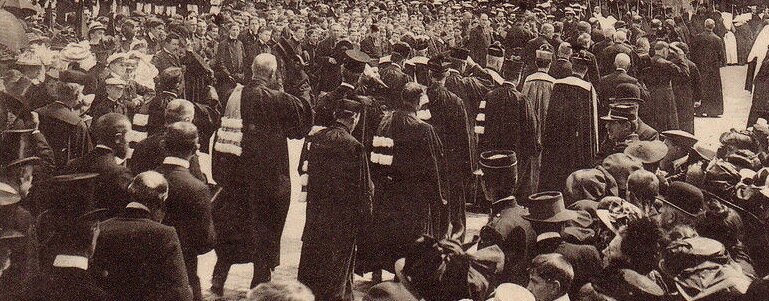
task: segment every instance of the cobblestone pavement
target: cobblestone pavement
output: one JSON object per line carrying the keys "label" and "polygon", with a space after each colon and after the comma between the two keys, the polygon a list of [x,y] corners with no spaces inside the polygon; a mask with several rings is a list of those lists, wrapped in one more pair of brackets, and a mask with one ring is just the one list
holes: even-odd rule
{"label": "cobblestone pavement", "polygon": [[[724,88],[725,114],[719,118],[695,118],[695,132],[699,138],[710,142],[717,143],[720,134],[732,128],[744,128],[750,107],[751,99],[750,93],[743,90],[746,68],[742,66],[730,66],[722,69],[722,76]],[[301,235],[305,220],[305,204],[297,202],[293,196],[281,244],[281,264],[272,275],[276,279],[292,279],[296,277],[301,247]],[[226,285],[225,296],[217,300],[241,300],[248,290],[252,273],[251,264],[232,265]],[[212,251],[199,257],[199,265],[198,274],[201,278],[202,287],[207,300],[216,300],[208,291],[213,268],[216,261],[216,254]],[[297,176],[295,172],[301,146],[301,141],[289,141],[293,188],[293,192],[298,191]],[[468,214],[467,226],[468,230],[468,237],[478,233],[481,226],[485,224],[487,217],[480,214]],[[356,300],[360,299],[365,292],[371,285],[370,274],[361,276],[355,275],[355,290]],[[385,274],[384,279],[392,278],[391,274]]]}

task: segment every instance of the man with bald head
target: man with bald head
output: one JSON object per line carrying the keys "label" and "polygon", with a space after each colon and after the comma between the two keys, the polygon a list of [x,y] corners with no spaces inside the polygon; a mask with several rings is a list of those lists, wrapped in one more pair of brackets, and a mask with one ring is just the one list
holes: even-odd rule
{"label": "man with bald head", "polygon": [[126,136],[131,130],[131,123],[126,116],[118,113],[109,113],[100,117],[96,122],[93,128],[93,135],[98,143],[94,149],[82,157],[71,161],[66,168],[67,173],[98,173],[99,175],[96,181],[96,187],[95,200],[98,207],[108,209],[108,216],[115,216],[128,202],[128,196],[127,189],[132,177],[130,170],[124,164],[126,155],[128,151],[128,143]]}
{"label": "man with bald head", "polygon": [[313,114],[309,101],[295,97],[282,91],[271,89],[276,79],[277,61],[275,55],[262,53],[256,56],[251,66],[253,77],[252,81],[243,89],[241,101],[242,135],[240,155],[236,157],[236,163],[226,173],[231,175],[229,182],[224,185],[219,200],[222,204],[240,204],[249,208],[242,214],[247,214],[246,224],[237,225],[241,237],[236,240],[226,242],[234,244],[233,250],[243,251],[233,263],[254,262],[254,275],[250,287],[270,281],[272,271],[280,262],[280,240],[290,203],[291,185],[289,175],[288,149],[286,139],[301,139],[307,134],[312,126]]}
{"label": "man with bald head", "polygon": [[692,38],[691,49],[691,59],[696,65],[700,71],[701,85],[701,105],[695,111],[697,115],[704,116],[715,117],[723,114],[724,109],[721,78],[720,73],[720,67],[724,66],[726,61],[725,54],[724,43],[721,37],[714,33],[716,25],[715,21],[711,19],[707,19],[704,23],[704,31]]}
{"label": "man with bald head", "polygon": [[179,238],[174,228],[160,223],[165,213],[165,204],[169,190],[169,185],[163,175],[154,171],[148,171],[139,174],[133,179],[128,187],[130,201],[117,216],[100,224],[100,232],[93,258],[93,270],[104,276],[96,280],[115,300],[177,300],[186,301],[193,300],[185,268]]}
{"label": "man with bald head", "polygon": [[[165,136],[165,126],[177,122],[191,122],[194,118],[195,112],[194,105],[189,101],[182,99],[173,99],[166,106],[164,114],[164,119],[165,123],[164,130],[154,134],[139,142],[134,146],[134,150],[129,161],[129,166],[134,173],[139,173],[155,169],[162,164],[162,162],[166,155],[162,142]],[[203,181],[207,180],[205,175],[201,171],[199,160],[196,153],[190,160],[190,172],[197,178]]]}
{"label": "man with bald head", "polygon": [[612,39],[613,43],[607,47],[597,54],[599,61],[598,61],[600,70],[602,74],[607,74],[612,72],[614,60],[617,54],[622,53],[627,54],[628,56],[632,54],[632,49],[628,43],[627,45],[627,33],[624,31],[616,31],[613,35]]}
{"label": "man with bald head", "polygon": [[642,98],[648,93],[645,86],[637,79],[629,75],[628,72],[631,66],[631,60],[630,56],[624,53],[620,53],[615,56],[613,64],[614,70],[602,78],[597,86],[600,103],[599,104],[599,112],[603,115],[608,112],[608,106],[613,98],[622,97],[616,94],[618,93],[617,87],[621,84],[632,84],[638,86],[641,91]]}

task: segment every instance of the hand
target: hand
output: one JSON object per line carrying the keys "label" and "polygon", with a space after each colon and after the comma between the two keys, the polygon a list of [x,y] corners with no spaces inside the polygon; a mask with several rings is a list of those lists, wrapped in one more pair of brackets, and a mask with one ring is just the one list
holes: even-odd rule
{"label": "hand", "polygon": [[696,108],[700,107],[702,103],[700,102],[702,101],[697,101],[694,103],[694,107]]}
{"label": "hand", "polygon": [[40,124],[39,115],[37,112],[32,111],[31,113],[30,111],[31,118],[30,120],[32,124],[34,130],[38,130],[39,124]]}
{"label": "hand", "polygon": [[336,65],[337,63],[337,62],[333,57],[329,57],[329,61],[328,59],[329,64]]}

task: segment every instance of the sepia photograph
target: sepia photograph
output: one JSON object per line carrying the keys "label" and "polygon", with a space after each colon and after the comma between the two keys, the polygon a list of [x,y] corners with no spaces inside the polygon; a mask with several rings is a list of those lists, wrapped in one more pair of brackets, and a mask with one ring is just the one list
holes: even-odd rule
{"label": "sepia photograph", "polygon": [[0,0],[0,301],[769,301],[769,0]]}

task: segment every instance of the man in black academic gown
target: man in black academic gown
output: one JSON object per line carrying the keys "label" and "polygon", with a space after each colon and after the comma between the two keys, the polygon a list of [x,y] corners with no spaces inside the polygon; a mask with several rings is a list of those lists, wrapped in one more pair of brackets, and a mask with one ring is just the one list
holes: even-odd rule
{"label": "man in black academic gown", "polygon": [[[489,92],[479,106],[478,113],[475,118],[476,124],[474,129],[478,137],[478,153],[481,154],[486,151],[503,149],[515,151],[521,159],[518,160],[523,180],[519,182],[519,186],[516,190],[516,196],[527,196],[532,192],[530,176],[531,172],[531,158],[538,150],[538,144],[536,130],[537,119],[532,102],[527,101],[525,97],[517,90],[515,82],[505,79],[502,84]],[[502,72],[508,75],[514,72]],[[508,69],[513,68],[509,65]]]}
{"label": "man in black academic gown", "polygon": [[343,99],[339,103],[334,114],[335,122],[328,127],[306,138],[299,165],[300,182],[306,187],[307,209],[307,219],[302,239],[303,243],[298,275],[298,280],[309,287],[318,300],[352,300],[356,239],[363,223],[368,219],[372,207],[373,185],[369,174],[368,161],[364,147],[351,133],[360,117],[363,104],[355,100]]}
{"label": "man in black academic gown", "polygon": [[726,62],[724,43],[721,37],[714,33],[715,23],[711,18],[705,21],[705,31],[697,35],[692,39],[691,48],[691,59],[699,69],[701,81],[701,105],[695,110],[697,114],[715,117],[723,114],[724,107],[723,98],[723,93],[720,69]]}
{"label": "man in black academic gown", "polygon": [[427,90],[427,100],[417,113],[417,117],[433,126],[440,139],[447,166],[446,178],[449,184],[449,218],[451,226],[451,236],[460,239],[464,236],[465,228],[465,204],[466,186],[472,177],[472,157],[471,143],[473,143],[472,131],[469,127],[468,117],[464,102],[455,94],[449,91],[446,87],[447,68],[445,59],[441,56],[436,56],[429,61],[431,83]]}
{"label": "man in black academic gown", "polygon": [[370,157],[372,178],[377,191],[374,197],[372,217],[359,248],[360,257],[356,264],[356,270],[362,272],[392,269],[396,260],[404,256],[405,248],[424,234],[434,237],[443,237],[448,226],[446,220],[441,217],[442,213],[447,210],[448,190],[444,175],[445,164],[440,139],[433,126],[420,120],[416,116],[420,100],[425,93],[418,83],[408,83],[404,88],[402,106],[391,114],[385,115],[374,138],[373,149]]}
{"label": "man in black academic gown", "polygon": [[572,58],[575,75],[555,81],[548,109],[548,113],[543,132],[542,143],[543,148],[539,190],[543,191],[547,190],[562,191],[568,176],[572,171],[590,167],[598,151],[598,134],[597,93],[590,83],[582,79],[586,73],[589,62],[579,57]]}
{"label": "man in black academic gown", "polygon": [[403,61],[408,58],[411,50],[407,43],[396,43],[393,47],[390,57],[390,62],[383,67],[380,67],[380,76],[382,80],[388,87],[386,90],[385,94],[387,102],[386,105],[389,110],[394,110],[398,108],[401,102],[400,95],[404,85],[411,80],[407,74],[403,72]]}

